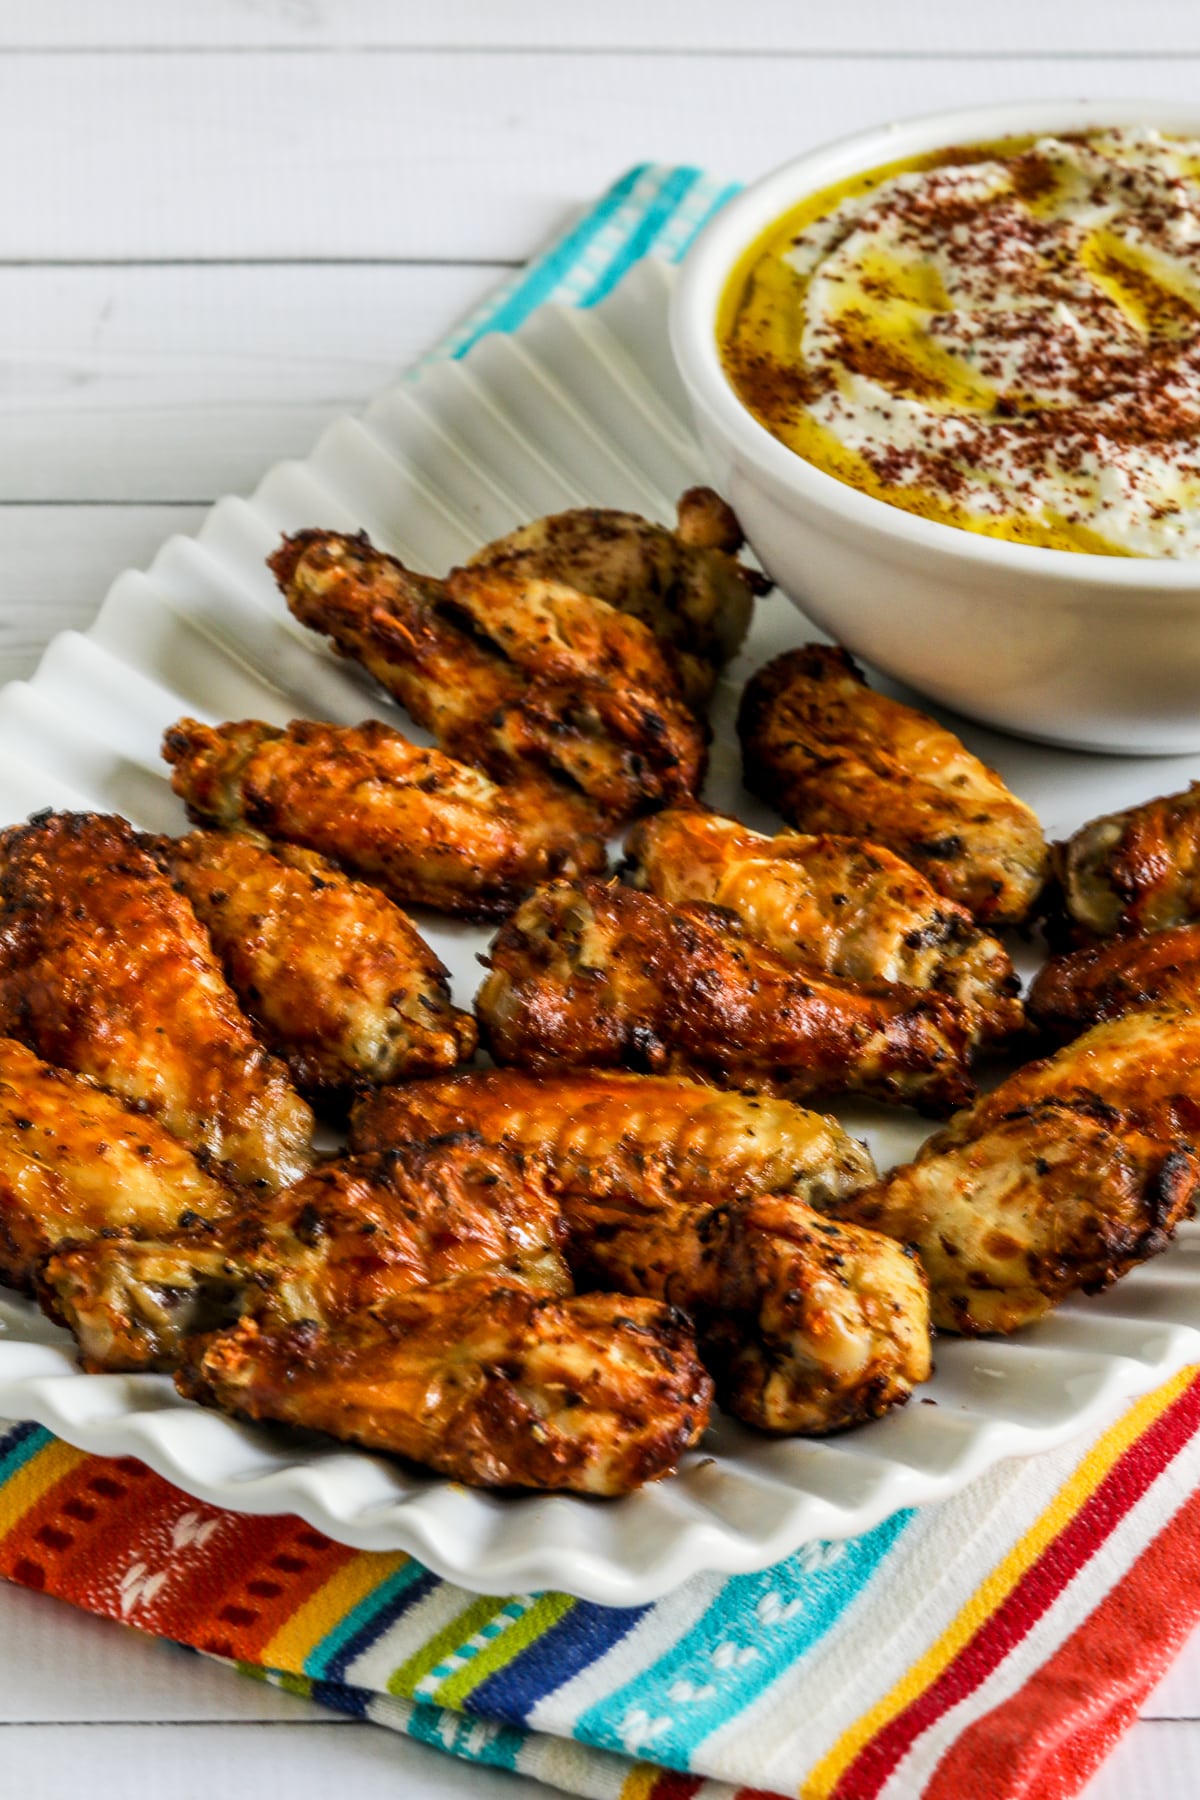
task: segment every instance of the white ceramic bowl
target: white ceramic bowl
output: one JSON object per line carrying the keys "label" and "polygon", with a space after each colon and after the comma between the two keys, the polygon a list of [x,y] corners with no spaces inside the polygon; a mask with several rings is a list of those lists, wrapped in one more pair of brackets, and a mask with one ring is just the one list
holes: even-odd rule
{"label": "white ceramic bowl", "polygon": [[717,307],[735,262],[755,237],[806,195],[874,166],[948,145],[1024,133],[1146,123],[1172,133],[1200,136],[1200,108],[1145,101],[1029,102],[935,114],[861,133],[796,159],[745,190],[707,227],[685,260],[672,304],[671,343],[716,484],[732,503],[756,552],[777,583],[822,629],[876,666],[931,698],[976,719],[1024,735],[1087,749],[1157,754],[1200,750],[1200,560],[1108,557],[1019,545],[923,519],[849,487],[810,464],[773,437],[744,406],[723,373],[716,340]]}

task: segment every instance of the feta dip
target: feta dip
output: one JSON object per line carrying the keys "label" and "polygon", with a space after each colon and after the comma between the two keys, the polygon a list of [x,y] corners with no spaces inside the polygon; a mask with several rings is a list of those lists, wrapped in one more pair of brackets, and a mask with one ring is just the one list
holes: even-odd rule
{"label": "feta dip", "polygon": [[1146,130],[1105,130],[952,149],[868,172],[810,198],[774,226],[741,260],[723,302],[719,330],[726,373],[745,404],[776,437],[831,475],[894,505],[973,531],[1067,550],[1178,558],[1200,553],[1200,145]]}

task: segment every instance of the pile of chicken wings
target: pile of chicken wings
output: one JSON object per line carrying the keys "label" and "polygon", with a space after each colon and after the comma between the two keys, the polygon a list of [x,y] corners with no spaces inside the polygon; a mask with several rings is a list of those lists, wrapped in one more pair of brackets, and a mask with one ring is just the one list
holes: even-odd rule
{"label": "pile of chicken wings", "polygon": [[[183,1393],[242,1417],[320,1430],[475,1484],[618,1495],[671,1472],[718,1406],[764,1432],[823,1434],[884,1414],[930,1374],[932,1331],[1013,1332],[1076,1292],[1098,1290],[1165,1245],[1194,1202],[1200,1159],[1200,787],[1098,821],[1049,848],[1035,815],[946,728],[870,687],[844,650],[814,643],[775,658],[746,684],[739,717],[746,783],[788,826],[768,837],[702,804],[712,688],[744,639],[763,579],[740,562],[737,520],[711,490],[692,491],[672,529],[596,508],[538,520],[442,577],[412,571],[363,537],[309,529],[286,539],[269,561],[289,611],[366,670],[437,743],[421,747],[386,723],[174,723],[163,751],[195,829],[180,837],[148,836],[117,816],[42,813],[0,834],[0,1276],[73,1330],[87,1370],[170,1372]],[[912,1162],[879,1175],[865,1147],[811,1103],[860,1094],[944,1120]],[[452,1005],[446,972],[405,908],[498,922],[472,1016]],[[1024,1001],[999,929],[1039,921],[1054,952]],[[973,1058],[998,1046],[1020,1067],[976,1099]],[[348,1128],[344,1151],[314,1150],[318,1118]],[[616,875],[608,867],[612,834],[631,825]]]}

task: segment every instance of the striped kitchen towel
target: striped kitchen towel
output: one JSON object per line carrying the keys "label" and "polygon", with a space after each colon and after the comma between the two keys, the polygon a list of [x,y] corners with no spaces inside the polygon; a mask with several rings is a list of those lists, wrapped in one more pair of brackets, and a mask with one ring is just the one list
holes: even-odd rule
{"label": "striped kitchen towel", "polygon": [[293,1518],[238,1516],[194,1501],[136,1462],[88,1457],[29,1424],[0,1437],[0,1575],[209,1654],[274,1683],[475,1762],[516,1770],[592,1800],[735,1800],[774,1792],[814,1800],[1057,1800],[1076,1793],[1136,1713],[1200,1612],[1200,1379],[1190,1370],[1133,1406],[1096,1441],[1002,1466],[947,1503],[900,1513],[857,1540],[815,1543],[759,1575],[696,1578],[656,1605],[614,1610],[551,1593],[483,1599],[441,1580],[405,1555],[353,1552]]}
{"label": "striped kitchen towel", "polygon": [[[655,1605],[613,1610],[552,1593],[483,1599],[439,1579],[408,1556],[355,1553],[292,1518],[239,1516],[192,1500],[136,1462],[89,1457],[27,1423],[0,1434],[0,1575],[183,1645],[469,1760],[519,1771],[593,1800],[724,1800],[776,1793],[822,1800],[1055,1800],[1079,1792],[1200,1615],[1200,1376],[1189,1370],[1123,1413],[1099,1439],[999,1467],[952,1500],[895,1516],[857,1540],[815,1543],[758,1575],[699,1577]],[[675,258],[733,190],[696,170],[647,166],[632,170],[553,246],[465,320],[433,354],[459,356],[485,331],[512,329],[545,300],[594,304],[646,253]]]}
{"label": "striped kitchen towel", "polygon": [[650,254],[672,262],[679,260],[708,219],[739,190],[739,183],[723,183],[695,168],[650,164],[633,167],[542,253],[496,289],[431,351],[425,361],[462,357],[486,332],[515,330],[537,306],[548,302],[592,306],[607,296],[635,263]]}

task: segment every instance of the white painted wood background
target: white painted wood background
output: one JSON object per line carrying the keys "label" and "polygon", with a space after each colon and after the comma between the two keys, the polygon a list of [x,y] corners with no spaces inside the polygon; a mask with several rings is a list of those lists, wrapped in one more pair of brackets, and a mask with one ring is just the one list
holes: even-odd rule
{"label": "white painted wood background", "polygon": [[[268,462],[305,451],[328,419],[363,402],[587,199],[635,160],[693,161],[744,178],[822,139],[910,112],[975,101],[1070,94],[1195,98],[1200,80],[1200,8],[1191,0],[908,0],[736,0],[506,0],[0,0],[0,680],[26,675],[56,630],[85,624],[120,568],[145,562],[170,531],[193,528],[214,496],[250,487]],[[533,1800],[547,1791],[511,1777],[464,1769],[378,1729],[353,1724],[42,1598],[0,1586],[0,1798],[116,1800],[131,1793],[195,1800],[231,1792],[312,1800],[334,1788],[357,1799]],[[1194,1800],[1200,1792],[1200,1639],[1195,1640],[1088,1792],[1088,1800]]]}

